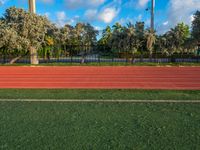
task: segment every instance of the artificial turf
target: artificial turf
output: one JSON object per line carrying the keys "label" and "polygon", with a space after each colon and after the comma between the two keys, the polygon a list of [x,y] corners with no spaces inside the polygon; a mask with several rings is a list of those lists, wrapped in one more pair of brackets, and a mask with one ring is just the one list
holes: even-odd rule
{"label": "artificial turf", "polygon": [[85,89],[87,90],[81,89],[29,89],[0,89],[0,99],[89,99],[100,100],[98,99],[105,100],[116,100],[114,99],[123,100],[200,100],[200,91],[196,90],[143,90],[131,90],[121,89],[109,90]]}
{"label": "artificial turf", "polygon": [[17,149],[22,150],[33,149],[52,150],[56,149],[85,150],[130,150],[148,150],[173,149],[177,150],[200,149],[200,104],[157,103],[153,104],[147,103],[106,103],[100,102],[92,103],[70,102],[33,102],[5,101],[2,99],[78,99],[113,100],[117,99],[126,100],[132,99],[141,100],[199,100],[200,96],[200,91],[174,90],[94,90],[60,89],[0,89],[0,149],[5,150],[13,150]]}
{"label": "artificial turf", "polygon": [[22,150],[37,150],[35,149],[50,150],[66,149],[75,150],[156,150],[167,150],[171,149],[178,150],[195,150],[200,149],[200,105],[194,104],[128,104],[112,103],[108,104],[100,103],[87,103],[39,102],[0,102],[0,149],[4,150],[13,150],[17,149]]}

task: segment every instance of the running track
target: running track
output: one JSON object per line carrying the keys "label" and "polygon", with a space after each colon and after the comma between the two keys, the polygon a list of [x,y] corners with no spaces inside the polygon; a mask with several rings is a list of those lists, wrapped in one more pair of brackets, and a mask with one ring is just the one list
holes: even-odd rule
{"label": "running track", "polygon": [[55,88],[75,88],[104,89],[167,89],[183,89],[200,90],[200,67],[0,67],[0,88],[49,88],[47,89]]}

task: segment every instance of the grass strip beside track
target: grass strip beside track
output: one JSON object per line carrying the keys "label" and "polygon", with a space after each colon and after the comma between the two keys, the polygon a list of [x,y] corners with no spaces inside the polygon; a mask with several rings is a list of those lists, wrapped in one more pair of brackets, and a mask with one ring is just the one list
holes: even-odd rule
{"label": "grass strip beside track", "polygon": [[103,62],[99,63],[86,63],[82,64],[78,63],[41,63],[38,65],[32,65],[24,63],[10,64],[0,64],[0,66],[159,66],[157,67],[162,66],[170,66],[168,67],[173,66],[200,66],[200,62],[192,63],[188,62],[187,64],[187,62],[173,63],[152,63],[154,62],[150,63],[146,62],[147,63],[139,63],[141,62],[131,64],[131,63],[112,62]]}
{"label": "grass strip beside track", "polygon": [[192,90],[139,90],[108,90],[96,90],[90,89],[86,90],[70,89],[0,89],[0,99],[68,99],[73,100],[71,99],[81,100],[85,99],[90,100],[200,100],[200,91]]}
{"label": "grass strip beside track", "polygon": [[179,149],[183,150],[196,149],[200,149],[200,128],[199,124],[200,120],[200,105],[196,104],[154,104],[114,103],[110,104],[100,103],[95,104],[91,103],[85,104],[86,103],[45,102],[0,102],[0,149],[27,149],[31,150],[40,149],[87,149],[100,150],[104,149],[109,150],[113,149],[118,150],[140,149],[141,150],[151,149],[156,150]]}

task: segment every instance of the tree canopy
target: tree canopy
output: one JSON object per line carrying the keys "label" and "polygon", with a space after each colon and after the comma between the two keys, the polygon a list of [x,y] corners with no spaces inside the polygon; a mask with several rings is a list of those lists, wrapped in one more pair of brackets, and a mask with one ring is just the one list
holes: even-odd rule
{"label": "tree canopy", "polygon": [[194,39],[194,40],[200,44],[200,11],[197,11],[194,15],[194,19],[192,23],[192,36]]}
{"label": "tree canopy", "polygon": [[86,54],[90,52],[95,45],[97,50],[103,54],[113,54],[126,53],[126,57],[130,57],[134,58],[135,54],[138,53],[143,54],[144,52],[149,54],[149,58],[153,56],[151,55],[156,52],[162,53],[170,56],[176,53],[194,52],[199,42],[200,45],[200,11],[197,11],[194,15],[194,19],[192,23],[192,31],[189,26],[183,23],[178,24],[162,35],[157,35],[156,32],[146,27],[144,22],[129,23],[125,25],[122,25],[118,22],[111,27],[107,26],[102,32],[102,36],[98,38],[99,32],[91,24],[79,22],[74,26],[67,24],[62,27],[58,27],[47,19],[46,17],[30,13],[22,9],[12,7],[7,9],[4,15],[0,20],[0,49],[2,54],[10,54],[14,55],[18,58],[22,55],[29,54],[30,56],[31,63],[37,64],[38,60],[38,52],[42,51],[42,53],[45,58],[53,52],[56,53],[56,57],[58,57],[62,54],[67,55],[75,53],[82,54],[83,62]]}
{"label": "tree canopy", "polygon": [[[29,51],[32,59],[36,59],[37,60],[32,60],[33,64],[38,62],[34,62],[34,61],[38,61],[37,58],[37,49],[39,49],[44,41],[47,31],[51,25],[50,21],[48,21],[45,17],[34,14],[27,12],[22,9],[14,8],[16,7],[12,7],[8,9],[7,9],[4,15],[1,19],[1,29],[0,27],[1,33],[2,33],[0,38],[3,39],[1,43],[1,47],[5,47],[9,49],[18,50],[24,50]],[[7,38],[11,37],[9,40]]]}

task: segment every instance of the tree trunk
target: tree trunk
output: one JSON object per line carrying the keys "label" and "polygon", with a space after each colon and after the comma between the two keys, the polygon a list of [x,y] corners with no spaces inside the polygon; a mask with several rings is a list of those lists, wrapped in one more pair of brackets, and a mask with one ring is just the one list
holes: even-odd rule
{"label": "tree trunk", "polygon": [[81,64],[83,64],[85,63],[86,54],[84,54],[82,55]]}
{"label": "tree trunk", "polygon": [[152,55],[151,51],[149,56],[150,62],[152,62]]}
{"label": "tree trunk", "polygon": [[84,64],[85,62],[86,54],[86,50],[85,50],[82,56],[81,64]]}
{"label": "tree trunk", "polygon": [[143,62],[143,52],[141,52],[140,58],[140,62]]}
{"label": "tree trunk", "polygon": [[132,55],[131,64],[135,63],[135,58],[133,53]]}
{"label": "tree trunk", "polygon": [[3,62],[5,65],[6,61],[6,49],[3,49]]}
{"label": "tree trunk", "polygon": [[9,64],[13,64],[18,60],[27,55],[28,55],[29,52],[27,51],[25,54],[18,56],[10,60]]}
{"label": "tree trunk", "polygon": [[81,60],[81,64],[84,64],[85,62],[85,57],[83,56]]}
{"label": "tree trunk", "polygon": [[19,56],[17,57],[12,59],[9,63],[9,64],[13,64],[23,56]]}
{"label": "tree trunk", "polygon": [[31,63],[32,65],[36,65],[40,63],[39,62],[36,48],[34,47],[30,47],[30,57]]}

